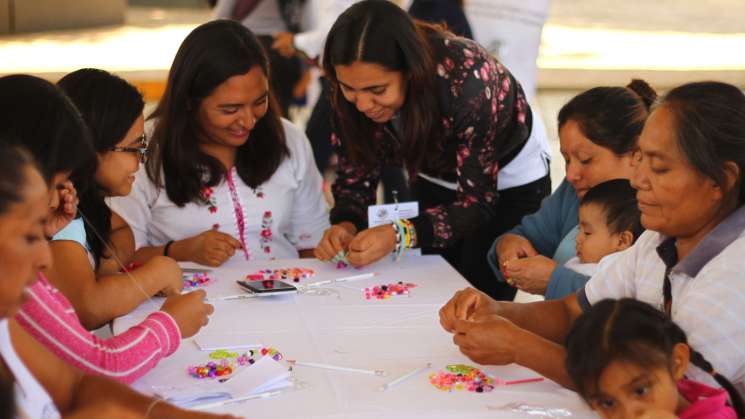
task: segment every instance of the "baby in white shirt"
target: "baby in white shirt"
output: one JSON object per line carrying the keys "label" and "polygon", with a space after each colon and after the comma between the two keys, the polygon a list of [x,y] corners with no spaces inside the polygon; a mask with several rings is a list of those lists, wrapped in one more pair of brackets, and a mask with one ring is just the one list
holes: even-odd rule
{"label": "baby in white shirt", "polygon": [[641,215],[637,205],[636,192],[631,186],[627,179],[615,179],[598,184],[587,192],[580,203],[578,232],[576,238],[576,256],[566,262],[565,266],[582,274],[590,276],[596,272],[600,263],[607,263],[614,257],[616,253],[631,247],[644,230],[640,219]]}

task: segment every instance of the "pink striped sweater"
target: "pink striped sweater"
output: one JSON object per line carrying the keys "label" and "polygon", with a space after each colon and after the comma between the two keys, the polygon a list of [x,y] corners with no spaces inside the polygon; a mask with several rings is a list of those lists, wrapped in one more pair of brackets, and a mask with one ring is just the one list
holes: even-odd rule
{"label": "pink striped sweater", "polygon": [[43,277],[40,273],[39,278],[28,290],[28,298],[16,316],[17,321],[31,334],[46,347],[62,359],[88,373],[106,376],[128,384],[133,382],[154,367],[161,358],[171,355],[179,346],[181,337],[179,328],[171,316],[161,311],[150,314],[145,320],[121,334],[108,339],[100,339],[82,326],[69,300]]}

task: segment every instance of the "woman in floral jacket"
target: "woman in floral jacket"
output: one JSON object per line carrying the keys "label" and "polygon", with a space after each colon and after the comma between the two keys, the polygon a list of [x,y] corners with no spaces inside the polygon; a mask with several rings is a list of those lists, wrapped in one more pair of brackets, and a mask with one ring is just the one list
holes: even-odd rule
{"label": "woman in floral jacket", "polygon": [[330,81],[338,129],[331,139],[339,154],[338,177],[333,188],[335,206],[331,212],[331,226],[316,249],[316,256],[323,260],[331,259],[344,250],[351,265],[362,266],[378,260],[396,249],[396,229],[386,225],[365,230],[368,206],[374,204],[381,165],[398,165],[406,168],[419,206],[419,216],[409,220],[416,237],[410,245],[441,254],[473,284],[493,295],[509,298],[514,292],[506,287],[499,289],[486,263],[488,241],[518,223],[522,216],[537,211],[541,201],[550,191],[547,160],[548,148],[545,142],[531,136],[532,113],[521,87],[508,70],[478,44],[435,27],[414,21],[402,10],[388,1],[366,0],[351,7],[337,20],[328,36],[324,56],[324,70]]}

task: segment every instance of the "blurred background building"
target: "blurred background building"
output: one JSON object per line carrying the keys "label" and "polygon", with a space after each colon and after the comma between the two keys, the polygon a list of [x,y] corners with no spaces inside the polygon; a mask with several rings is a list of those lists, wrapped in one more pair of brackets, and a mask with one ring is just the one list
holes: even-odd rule
{"label": "blurred background building", "polygon": [[[525,77],[527,90],[535,90],[532,101],[543,121],[553,148],[552,177],[556,186],[563,175],[563,162],[559,155],[555,118],[561,105],[580,90],[600,85],[624,85],[632,78],[643,78],[660,91],[691,80],[716,79],[745,87],[745,0],[464,0],[464,5],[476,38],[502,58],[521,77]],[[0,0],[0,74],[31,73],[54,81],[68,72],[84,67],[98,67],[117,73],[140,87],[150,105],[156,103],[162,93],[170,64],[180,43],[190,30],[213,17],[208,0]],[[294,119],[301,124],[307,117],[315,91],[311,84],[309,106],[292,110]]]}

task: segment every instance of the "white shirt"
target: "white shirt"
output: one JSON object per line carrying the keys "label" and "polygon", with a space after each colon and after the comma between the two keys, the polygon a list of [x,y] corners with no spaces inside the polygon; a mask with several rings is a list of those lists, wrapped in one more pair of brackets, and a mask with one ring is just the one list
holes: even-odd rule
{"label": "white shirt", "polygon": [[[295,47],[304,52],[311,58],[321,55],[326,36],[336,20],[346,9],[356,2],[356,0],[306,0],[303,9],[302,25],[300,33],[295,34],[294,41]],[[253,12],[241,22],[256,34],[273,35],[278,32],[288,31],[278,9],[277,0],[262,0]],[[214,14],[215,18],[230,18],[236,0],[219,0],[216,5]]]}
{"label": "white shirt", "polygon": [[584,263],[580,262],[579,258],[575,256],[567,261],[564,265],[567,268],[584,275],[588,276],[592,276],[600,269],[604,266],[609,264],[619,256],[619,252],[615,252],[607,255],[601,258],[599,262],[595,263]]}
{"label": "white shirt", "polygon": [[16,417],[20,419],[56,419],[61,417],[52,400],[46,391],[36,380],[18,356],[11,342],[7,318],[0,321],[0,355],[14,377],[14,394],[16,410]]}
{"label": "white shirt", "polygon": [[165,190],[157,187],[148,177],[143,166],[137,174],[133,190],[129,196],[111,199],[111,208],[128,222],[134,233],[136,247],[165,245],[168,241],[189,238],[212,229],[229,234],[243,243],[245,249],[237,251],[231,260],[277,259],[298,258],[298,249],[310,249],[315,247],[320,240],[325,229],[329,227],[327,208],[322,192],[322,180],[314,162],[311,147],[304,133],[288,121],[282,120],[290,156],[283,161],[270,179],[256,189],[251,188],[242,181],[234,168],[229,171],[225,179],[213,189],[208,204],[190,202],[180,209],[169,199]]}
{"label": "white shirt", "polygon": [[[252,12],[240,22],[249,29],[256,35],[272,35],[279,32],[286,32],[287,28],[285,23],[280,14],[277,0],[261,0]],[[214,14],[216,18],[230,19],[236,0],[219,0],[215,7]]]}
{"label": "white shirt", "polygon": [[[673,296],[671,312],[672,319],[686,332],[690,346],[701,353],[718,372],[732,381],[740,393],[745,396],[745,207],[741,207],[711,231],[691,253],[673,267],[670,276]],[[580,305],[593,304],[603,299],[617,299],[627,297],[646,302],[663,311],[664,307],[663,289],[665,266],[657,251],[657,247],[667,238],[656,232],[646,230],[632,247],[620,253],[613,262],[601,268],[577,294]],[[688,373],[692,379],[714,386],[718,386],[710,375],[691,365]]]}

